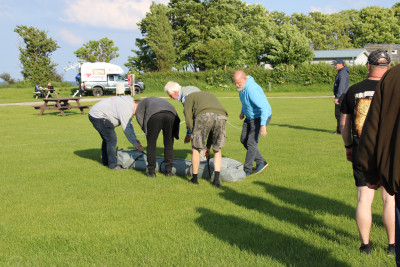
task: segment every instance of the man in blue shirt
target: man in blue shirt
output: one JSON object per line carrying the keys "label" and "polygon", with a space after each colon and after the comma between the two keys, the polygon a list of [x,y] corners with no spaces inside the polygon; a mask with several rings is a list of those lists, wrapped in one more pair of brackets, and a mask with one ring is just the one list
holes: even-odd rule
{"label": "man in blue shirt", "polygon": [[244,71],[240,70],[234,73],[233,79],[238,91],[242,106],[241,112],[239,116],[241,120],[245,118],[243,125],[242,132],[240,140],[241,142],[247,150],[244,167],[245,175],[252,175],[253,162],[256,162],[256,168],[254,173],[261,173],[268,165],[258,149],[258,143],[260,135],[264,137],[267,135],[266,127],[270,122],[272,113],[271,111],[271,107],[261,87],[255,82],[253,77],[247,76]]}

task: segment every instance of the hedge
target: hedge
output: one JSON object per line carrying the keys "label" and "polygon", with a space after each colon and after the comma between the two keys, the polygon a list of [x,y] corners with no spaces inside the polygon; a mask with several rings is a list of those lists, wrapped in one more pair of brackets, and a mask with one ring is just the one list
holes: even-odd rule
{"label": "hedge", "polygon": [[[251,75],[261,87],[268,88],[270,84],[274,85],[293,84],[305,86],[309,86],[321,84],[333,84],[337,72],[332,65],[321,63],[316,64],[304,64],[294,69],[291,66],[283,65],[276,66],[273,71],[262,67],[251,67],[244,69],[247,75]],[[160,90],[164,87],[165,83],[172,80],[177,82],[183,86],[190,85],[201,87],[204,90],[215,88],[217,87],[222,90],[235,90],[232,77],[236,69],[228,69],[226,70],[210,70],[199,72],[180,72],[176,71],[143,73],[136,75],[137,79],[141,80],[147,84],[151,84]],[[349,76],[351,85],[360,81],[367,77],[367,66],[349,66],[350,72]]]}

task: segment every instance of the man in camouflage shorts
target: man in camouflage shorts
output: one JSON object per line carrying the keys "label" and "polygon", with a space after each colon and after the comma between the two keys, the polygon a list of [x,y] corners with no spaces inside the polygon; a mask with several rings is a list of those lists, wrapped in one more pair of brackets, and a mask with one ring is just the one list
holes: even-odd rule
{"label": "man in camouflage shorts", "polygon": [[192,160],[193,176],[190,182],[198,185],[198,180],[197,178],[200,161],[200,150],[206,149],[205,156],[209,157],[211,145],[213,147],[214,157],[214,176],[213,185],[219,187],[220,185],[219,176],[221,168],[222,156],[221,148],[224,147],[226,138],[226,131],[225,126],[227,119],[228,113],[223,107],[214,95],[206,92],[196,92],[187,96],[186,98],[184,110],[186,123],[189,129],[192,133]]}

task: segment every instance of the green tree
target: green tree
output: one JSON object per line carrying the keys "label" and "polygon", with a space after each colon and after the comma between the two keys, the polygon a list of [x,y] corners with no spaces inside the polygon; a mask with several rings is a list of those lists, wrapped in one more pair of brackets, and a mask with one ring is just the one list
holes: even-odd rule
{"label": "green tree", "polygon": [[228,44],[233,54],[232,61],[228,65],[234,67],[242,67],[246,65],[248,56],[245,47],[245,40],[244,36],[246,35],[245,32],[241,31],[237,25],[233,24],[230,24],[222,26],[216,26],[210,30],[210,38],[215,39],[222,40]]}
{"label": "green tree", "polygon": [[293,26],[288,23],[286,23],[277,29],[275,34],[269,38],[268,51],[266,56],[270,64],[274,66],[282,64],[285,64],[294,68],[300,64],[304,62],[309,61],[314,57],[314,53],[309,47],[311,42],[305,35],[300,32],[296,26]]}
{"label": "green tree", "polygon": [[118,52],[119,48],[115,46],[113,41],[105,37],[97,41],[90,41],[74,52],[77,57],[88,62],[109,62],[113,59],[119,56]]}
{"label": "green tree", "polygon": [[142,39],[137,38],[135,43],[138,48],[138,50],[130,50],[136,54],[137,55],[132,57],[130,56],[128,57],[128,61],[125,65],[129,70],[129,72],[137,72],[142,71],[146,72],[157,71],[157,59],[155,53],[151,50],[149,46],[145,41],[146,40]]}
{"label": "green tree", "polygon": [[231,65],[234,61],[234,57],[235,55],[230,46],[226,41],[219,39],[210,39],[205,43],[199,47],[199,48],[196,52],[196,57],[198,60],[198,64],[199,68],[204,69],[223,69]]}
{"label": "green tree", "polygon": [[141,30],[142,35],[144,35],[144,41],[148,46],[150,50],[154,53],[157,63],[157,70],[162,71],[171,70],[172,67],[176,59],[176,56],[173,39],[173,34],[172,27],[169,21],[168,14],[169,12],[168,7],[162,4],[156,4],[153,2],[150,8],[150,12],[146,14],[146,16],[138,25]]}
{"label": "green tree", "polygon": [[22,73],[24,80],[36,83],[36,82],[45,83],[56,80],[56,73],[55,68],[58,64],[53,63],[50,58],[51,54],[59,47],[56,42],[52,38],[48,38],[46,31],[43,31],[36,28],[23,25],[19,25],[13,30],[24,40],[19,45],[20,56],[19,57],[23,68]]}
{"label": "green tree", "polygon": [[349,33],[351,30],[351,21],[344,15],[338,13],[330,15],[319,13],[321,12],[311,12],[307,15],[294,13],[290,18],[291,23],[297,26],[299,30],[309,38],[313,44],[314,49],[318,50],[327,49],[336,49],[353,47]]}
{"label": "green tree", "polygon": [[265,56],[268,45],[268,39],[271,35],[274,24],[266,9],[262,5],[258,4],[257,5],[253,4],[253,5],[244,6],[243,11],[243,23],[239,24],[241,30],[244,34],[243,36],[245,54],[246,56],[246,65],[259,65],[261,62],[265,62],[266,60]]}
{"label": "green tree", "polygon": [[371,7],[364,8],[360,10],[359,17],[358,19],[354,21],[355,30],[354,33],[354,42],[357,47],[362,47],[369,43],[400,43],[400,28],[398,19],[395,17],[395,13],[393,9],[389,9],[376,6],[369,6]]}
{"label": "green tree", "polygon": [[329,47],[330,49],[334,48],[337,49],[348,48],[352,48],[356,47],[354,43],[354,29],[355,31],[354,21],[358,19],[359,15],[359,11],[354,9],[349,9],[351,10],[346,10],[336,13],[330,15],[331,19],[332,29],[331,44]]}
{"label": "green tree", "polygon": [[11,75],[8,73],[2,73],[1,75],[0,73],[0,78],[2,79],[9,84],[13,84],[15,83],[15,79],[11,78]]}
{"label": "green tree", "polygon": [[188,0],[184,1],[178,0],[171,0],[169,4],[171,19],[171,25],[174,31],[174,39],[176,43],[176,50],[179,62],[188,62],[195,71],[198,68],[195,56],[194,55],[196,51],[203,43],[206,39],[208,34],[208,29],[205,23],[206,19],[205,13],[206,11],[206,3],[199,0]]}

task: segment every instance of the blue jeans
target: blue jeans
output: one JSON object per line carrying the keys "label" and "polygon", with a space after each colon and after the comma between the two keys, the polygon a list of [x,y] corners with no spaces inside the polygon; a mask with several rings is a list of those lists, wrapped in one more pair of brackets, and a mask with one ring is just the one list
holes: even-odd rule
{"label": "blue jeans", "polygon": [[[255,161],[257,165],[265,162],[265,160],[258,149],[258,145],[260,134],[260,127],[261,127],[260,123],[261,119],[257,118],[253,120],[249,120],[246,118],[243,124],[240,140],[243,145],[247,150],[244,167],[244,172],[251,172],[253,167],[253,162]],[[267,125],[269,122],[271,117],[267,120]]]}
{"label": "blue jeans", "polygon": [[395,245],[396,259],[396,263],[398,267],[400,266],[400,193],[396,193],[395,196]]}
{"label": "blue jeans", "polygon": [[114,129],[114,125],[108,120],[103,118],[101,119],[95,118],[89,115],[89,119],[95,128],[99,133],[102,139],[102,162],[104,166],[108,166],[111,170],[117,167],[117,158],[116,153],[117,137]]}

